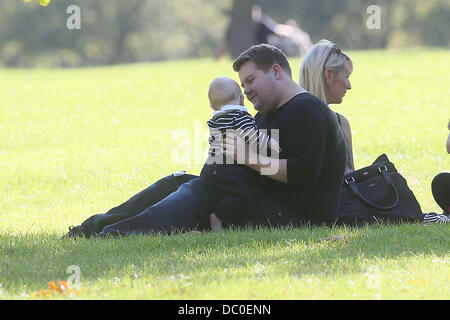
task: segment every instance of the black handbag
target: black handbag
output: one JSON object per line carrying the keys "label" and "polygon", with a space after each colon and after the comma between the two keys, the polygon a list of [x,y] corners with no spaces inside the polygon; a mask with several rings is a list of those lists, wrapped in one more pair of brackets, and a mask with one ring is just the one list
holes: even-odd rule
{"label": "black handbag", "polygon": [[384,154],[377,158],[373,164],[345,175],[343,188],[341,193],[339,209],[335,220],[337,224],[342,224],[356,226],[382,222],[386,223],[413,222],[423,221],[423,214],[420,206],[413,193],[408,186],[406,181],[397,171],[393,163],[389,161],[387,156]]}

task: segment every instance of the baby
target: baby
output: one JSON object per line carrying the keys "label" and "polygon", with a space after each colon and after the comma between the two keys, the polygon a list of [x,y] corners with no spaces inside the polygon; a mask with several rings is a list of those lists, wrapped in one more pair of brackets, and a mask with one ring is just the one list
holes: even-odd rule
{"label": "baby", "polygon": [[218,77],[211,82],[208,93],[210,105],[213,110],[213,117],[207,122],[210,132],[208,158],[202,170],[200,175],[212,190],[215,213],[210,215],[211,229],[215,231],[222,229],[222,222],[229,224],[236,223],[249,208],[251,197],[249,193],[250,186],[248,180],[249,168],[242,164],[237,164],[234,159],[228,158],[223,151],[223,142],[226,132],[230,132],[243,138],[253,150],[260,150],[264,148],[269,148],[276,152],[280,151],[278,142],[262,132],[257,128],[255,119],[250,115],[244,105],[244,97],[238,84],[230,78],[224,77]]}

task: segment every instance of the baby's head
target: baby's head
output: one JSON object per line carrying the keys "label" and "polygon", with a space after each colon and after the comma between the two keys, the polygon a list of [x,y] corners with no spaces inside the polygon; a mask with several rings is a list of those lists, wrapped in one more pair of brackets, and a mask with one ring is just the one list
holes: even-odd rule
{"label": "baby's head", "polygon": [[217,77],[211,82],[208,93],[211,108],[215,110],[219,110],[222,106],[227,105],[244,105],[244,98],[240,88],[237,82],[230,78],[226,77]]}

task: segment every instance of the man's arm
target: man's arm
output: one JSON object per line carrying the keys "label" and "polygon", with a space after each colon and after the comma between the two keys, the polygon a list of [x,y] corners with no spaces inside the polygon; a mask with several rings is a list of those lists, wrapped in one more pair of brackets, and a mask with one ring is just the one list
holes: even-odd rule
{"label": "man's arm", "polygon": [[[266,175],[275,180],[284,183],[307,186],[316,183],[320,176],[325,150],[327,130],[326,125],[327,120],[322,112],[314,104],[301,109],[303,111],[295,111],[289,121],[290,123],[282,130],[288,130],[290,134],[286,135],[289,141],[285,141],[287,158],[283,159],[258,155],[254,152],[249,151],[245,153],[247,156],[244,164],[263,175]],[[227,154],[232,157],[237,157],[238,149],[242,155],[242,148],[246,148],[245,142],[238,137],[230,137],[225,138],[225,146]]]}
{"label": "man's arm", "polygon": [[264,173],[264,168],[275,168],[276,170],[274,174],[268,175],[271,178],[279,182],[288,183],[287,168],[287,159],[279,159],[267,157],[259,155],[258,160],[256,164],[246,163],[247,166],[263,175]]}
{"label": "man's arm", "polygon": [[[249,148],[249,146],[240,136],[228,134],[224,141],[225,151],[227,155],[236,159],[238,154],[244,154],[243,150],[245,149],[245,159],[244,164],[263,175],[267,175],[274,180],[284,183],[288,183],[287,174],[287,159],[283,159],[273,158],[256,153],[253,148]],[[273,174],[266,174],[270,171]]]}

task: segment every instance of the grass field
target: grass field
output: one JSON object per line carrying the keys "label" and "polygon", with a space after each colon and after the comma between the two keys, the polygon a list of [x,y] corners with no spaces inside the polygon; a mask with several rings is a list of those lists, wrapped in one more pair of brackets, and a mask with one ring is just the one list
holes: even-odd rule
{"label": "grass field", "polygon": [[[365,227],[360,229],[336,228],[308,228],[268,230],[234,230],[198,235],[168,235],[135,236],[123,239],[60,239],[70,225],[77,225],[92,214],[104,212],[124,201],[159,178],[180,169],[198,175],[205,155],[208,130],[205,122],[211,117],[206,94],[210,80],[223,74],[238,79],[231,67],[231,61],[225,59],[217,61],[207,59],[68,70],[1,70],[0,161],[0,299],[361,299],[450,299],[450,226],[432,226],[410,225]],[[450,106],[448,95],[450,51],[422,50],[349,52],[353,59],[352,90],[348,92],[342,105],[331,106],[348,117],[352,128],[356,167],[367,166],[381,153],[386,153],[407,180],[425,212],[440,212],[431,195],[430,182],[435,175],[450,168],[450,158],[445,149]],[[67,280],[74,274],[67,270],[73,264],[80,270],[81,291],[46,290],[50,281]],[[292,59],[291,64],[296,81],[301,59]],[[345,241],[321,241],[331,235],[345,236]],[[248,100],[245,105],[255,113]],[[175,157],[176,152],[182,152],[183,157]],[[184,137],[184,145],[176,138]]]}

